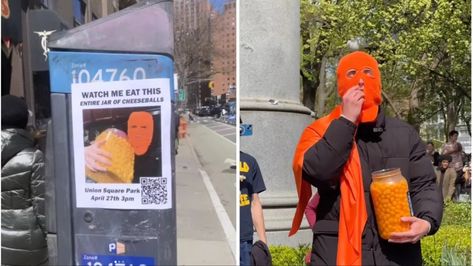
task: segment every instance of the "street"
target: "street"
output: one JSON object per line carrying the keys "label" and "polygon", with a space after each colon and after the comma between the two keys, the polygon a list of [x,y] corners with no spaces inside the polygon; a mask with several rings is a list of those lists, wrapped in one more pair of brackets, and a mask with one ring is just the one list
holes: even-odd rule
{"label": "street", "polygon": [[199,123],[206,126],[209,130],[210,129],[219,135],[224,137],[226,138],[235,144],[236,142],[236,135],[235,126],[233,125],[228,124],[220,122],[221,119],[217,119],[210,117],[199,117],[195,116],[196,120],[196,123]]}
{"label": "street", "polygon": [[228,214],[232,221],[233,226],[236,226],[235,219],[236,215],[235,206],[235,170],[230,169],[231,164],[235,162],[236,154],[235,142],[236,134],[236,130],[235,126],[220,122],[208,117],[198,117],[197,122],[189,125],[190,138],[200,162],[204,169],[208,174]]}
{"label": "street", "polygon": [[[176,184],[178,265],[234,265],[236,261],[236,230],[235,170],[229,167],[234,163],[236,154],[235,145],[230,139],[235,139],[236,134],[235,127],[216,121],[211,118],[199,118],[194,122],[188,124],[188,136],[180,141],[179,152],[176,158]],[[231,131],[233,127],[233,137]]]}

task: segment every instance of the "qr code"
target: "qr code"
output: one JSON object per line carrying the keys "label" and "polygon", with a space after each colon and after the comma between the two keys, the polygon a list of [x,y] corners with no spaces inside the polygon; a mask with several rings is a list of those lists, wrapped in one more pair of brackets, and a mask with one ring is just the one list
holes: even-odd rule
{"label": "qr code", "polygon": [[140,177],[141,191],[142,204],[158,204],[156,205],[166,204],[168,199],[167,182],[168,181],[166,177]]}

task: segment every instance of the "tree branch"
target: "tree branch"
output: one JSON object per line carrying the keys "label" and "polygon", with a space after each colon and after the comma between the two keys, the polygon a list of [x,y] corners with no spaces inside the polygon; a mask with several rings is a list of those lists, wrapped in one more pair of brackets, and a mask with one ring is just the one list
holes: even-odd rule
{"label": "tree branch", "polygon": [[401,117],[400,114],[390,98],[384,90],[382,90],[382,94],[385,99],[394,112],[397,118],[400,118]]}

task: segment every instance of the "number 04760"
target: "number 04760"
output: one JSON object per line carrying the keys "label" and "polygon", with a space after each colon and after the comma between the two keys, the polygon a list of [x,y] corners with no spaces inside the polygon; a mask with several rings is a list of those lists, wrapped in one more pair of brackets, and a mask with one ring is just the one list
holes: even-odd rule
{"label": "number 04760", "polygon": [[87,83],[101,81],[118,81],[129,80],[146,79],[146,73],[145,69],[141,67],[138,67],[133,70],[132,76],[128,75],[132,72],[125,68],[120,71],[116,68],[99,69],[94,73],[91,74],[88,69],[82,69],[78,71],[73,69],[71,73],[72,75],[72,83]]}

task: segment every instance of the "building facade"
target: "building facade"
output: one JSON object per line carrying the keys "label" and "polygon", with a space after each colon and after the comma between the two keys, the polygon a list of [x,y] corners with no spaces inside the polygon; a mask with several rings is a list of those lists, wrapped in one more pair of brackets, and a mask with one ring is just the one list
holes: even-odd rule
{"label": "building facade", "polygon": [[223,94],[228,99],[235,99],[236,97],[234,89],[236,85],[236,0],[225,2],[222,13],[215,10],[212,11],[211,16],[212,41],[214,46],[212,57],[212,64],[211,68],[213,73],[212,79],[214,82],[214,87],[211,92],[212,96],[222,97]]}
{"label": "building facade", "polygon": [[175,50],[176,70],[179,76],[179,90],[185,90],[186,97],[185,104],[189,107],[198,107],[206,105],[222,104],[236,97],[236,0],[175,0],[174,4],[175,26]]}

